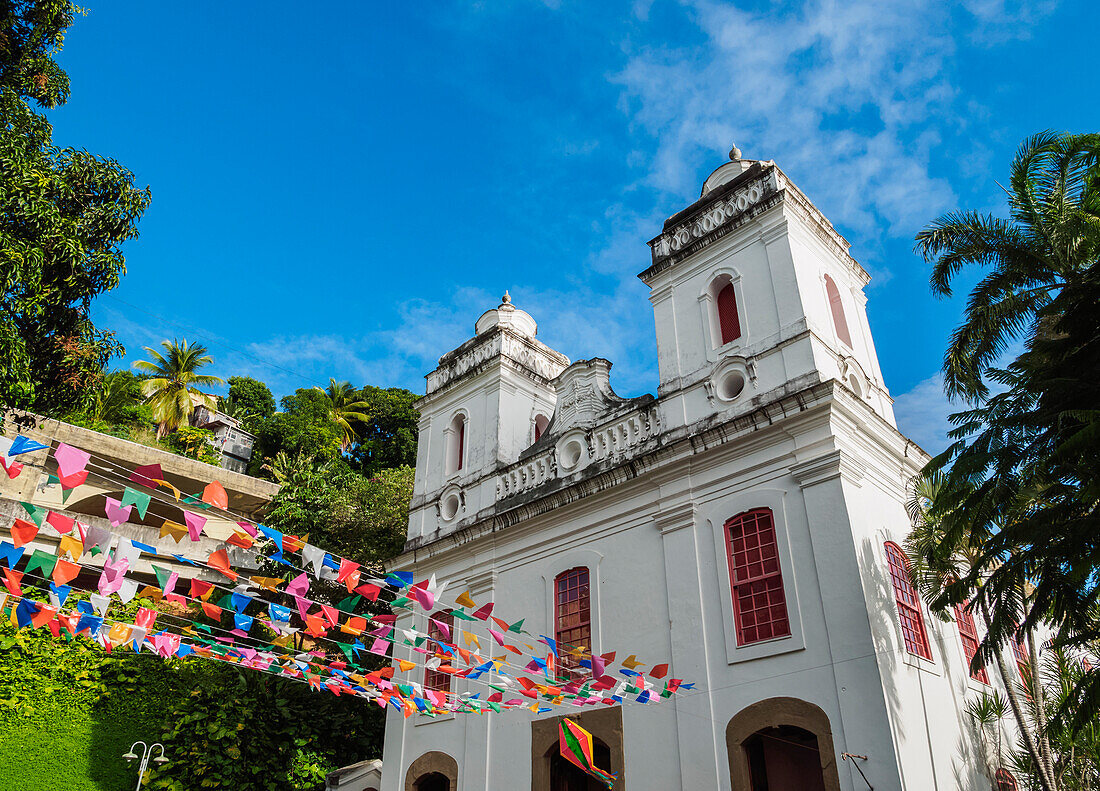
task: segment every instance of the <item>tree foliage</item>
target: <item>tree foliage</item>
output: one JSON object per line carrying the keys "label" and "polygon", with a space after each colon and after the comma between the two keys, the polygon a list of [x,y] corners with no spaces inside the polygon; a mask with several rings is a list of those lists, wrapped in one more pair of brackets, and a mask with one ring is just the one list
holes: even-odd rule
{"label": "tree foliage", "polygon": [[266,384],[254,378],[243,376],[228,377],[229,390],[225,398],[218,397],[218,409],[240,420],[245,430],[255,433],[258,425],[264,420],[269,418],[275,413],[276,405],[272,392]]}
{"label": "tree foliage", "polygon": [[359,427],[357,441],[350,451],[351,463],[365,475],[372,475],[383,469],[405,466],[415,467],[419,414],[414,405],[419,396],[404,388],[383,388],[366,385],[359,392],[359,397],[366,406],[364,411],[369,418]]}
{"label": "tree foliage", "polygon": [[[929,510],[940,523],[945,546],[972,546],[976,553],[948,588],[947,600],[958,603],[972,596],[991,614],[986,646],[1004,645],[1022,624],[1027,631],[1045,622],[1055,627],[1055,646],[1072,646],[1094,642],[1100,635],[1100,338],[1100,176],[1100,136],[1042,134],[1025,141],[1012,165],[1009,220],[965,215],[943,217],[919,237],[918,249],[935,262],[932,288],[947,295],[952,278],[967,264],[992,270],[970,295],[966,315],[944,359],[948,390],[973,400],[972,408],[953,416],[952,446],[928,465],[927,474],[945,474]],[[1081,726],[1100,714],[1100,671],[1085,673],[1061,713]],[[995,361],[1012,339],[1022,341],[1024,351],[1005,367],[995,367]],[[997,383],[1001,391],[990,395],[988,382]]]}
{"label": "tree foliage", "polygon": [[257,472],[265,459],[272,459],[281,451],[292,455],[301,454],[314,459],[320,464],[339,458],[342,435],[337,425],[329,419],[329,402],[323,391],[315,388],[302,388],[281,400],[281,410],[257,426],[256,431],[258,440],[253,459],[253,473]]}
{"label": "tree foliage", "polygon": [[78,8],[71,1],[6,2],[0,9],[0,360],[0,405],[24,408],[55,415],[75,409],[87,388],[96,384],[108,359],[120,350],[112,335],[95,328],[88,315],[93,297],[115,287],[126,267],[121,244],[137,235],[136,225],[149,203],[150,191],[135,188],[133,174],[116,162],[79,150],[54,147],[50,123],[27,104],[32,100],[42,107],[55,107],[68,99],[69,81],[54,59]]}
{"label": "tree foliage", "polygon": [[275,496],[264,523],[291,534],[309,534],[311,543],[359,563],[373,567],[401,552],[406,537],[409,502],[411,498],[414,472],[409,466],[383,470],[368,478],[358,474],[339,463],[330,463],[317,468],[296,467]]}

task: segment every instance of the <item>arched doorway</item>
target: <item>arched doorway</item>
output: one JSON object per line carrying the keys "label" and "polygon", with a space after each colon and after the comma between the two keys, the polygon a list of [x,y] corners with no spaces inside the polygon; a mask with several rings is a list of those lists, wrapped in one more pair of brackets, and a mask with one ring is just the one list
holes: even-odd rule
{"label": "arched doorway", "polygon": [[817,736],[797,726],[781,725],[765,728],[751,735],[742,745],[748,762],[752,791],[825,791]]}
{"label": "arched doorway", "polygon": [[[559,727],[562,716],[531,722],[532,745],[531,750],[532,772],[531,791],[607,791],[605,787],[560,756]],[[570,718],[593,735],[593,758],[597,767],[618,775],[614,790],[628,789],[623,739],[622,708],[617,706],[571,714]]]}
{"label": "arched doorway", "polygon": [[[560,755],[560,746],[556,745],[547,752],[550,776],[550,791],[606,791],[606,787]],[[593,757],[596,767],[611,772],[611,752],[609,747],[598,739],[594,739],[593,748]]]}
{"label": "arched doorway", "polygon": [[726,735],[731,784],[734,791],[839,791],[840,786],[830,725],[826,712],[812,704],[795,698],[771,698],[751,705],[732,718],[727,727]]}
{"label": "arched doorway", "polygon": [[445,753],[437,751],[430,751],[418,757],[409,767],[406,773],[404,791],[457,791],[458,785],[458,766],[456,760]]}

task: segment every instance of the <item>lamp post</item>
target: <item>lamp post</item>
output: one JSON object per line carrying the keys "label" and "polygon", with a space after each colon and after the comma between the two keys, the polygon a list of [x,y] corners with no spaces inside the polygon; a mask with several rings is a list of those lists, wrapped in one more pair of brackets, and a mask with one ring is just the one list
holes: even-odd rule
{"label": "lamp post", "polygon": [[122,756],[128,761],[133,761],[139,757],[135,752],[135,748],[140,744],[143,748],[136,790],[140,791],[143,784],[144,774],[147,768],[149,760],[154,748],[160,747],[160,755],[152,760],[159,764],[167,763],[168,759],[164,755],[164,746],[159,743],[155,743],[151,746],[147,745],[144,741],[138,741],[131,745],[130,751]]}

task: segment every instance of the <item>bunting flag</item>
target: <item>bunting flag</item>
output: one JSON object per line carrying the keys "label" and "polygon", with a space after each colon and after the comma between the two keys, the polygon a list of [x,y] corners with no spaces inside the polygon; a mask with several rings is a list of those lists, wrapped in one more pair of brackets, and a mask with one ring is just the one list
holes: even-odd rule
{"label": "bunting flag", "polygon": [[[88,637],[107,650],[147,650],[166,657],[192,655],[289,677],[323,691],[364,696],[407,717],[417,713],[432,717],[444,712],[486,714],[522,707],[544,713],[546,706],[608,704],[657,702],[693,686],[675,678],[658,687],[653,681],[668,674],[667,664],[657,664],[645,677],[634,669],[646,665],[633,654],[621,663],[622,682],[607,672],[616,652],[596,655],[585,646],[561,644],[546,635],[537,636],[549,650],[539,654],[522,618],[511,622],[492,614],[500,602],[477,603],[467,589],[449,605],[441,598],[448,584],[433,577],[416,583],[410,571],[378,572],[309,544],[307,536],[292,536],[252,522],[238,521],[214,547],[186,544],[174,553],[24,502],[27,516],[12,527],[12,543],[0,540],[4,592],[0,599],[15,598],[3,612],[25,628],[43,628]],[[208,520],[188,508],[229,508],[221,500],[222,484],[212,481],[200,499],[167,483],[156,464],[134,470],[115,473],[154,493],[125,486],[121,500],[109,500],[104,508],[113,526],[128,524],[131,510],[144,519],[154,498],[168,502],[158,487],[169,488],[182,507],[184,524],[167,521],[159,527],[160,537],[199,539]],[[227,547],[236,546],[291,567],[283,577],[240,577]],[[109,607],[115,596],[124,603],[139,597],[200,606],[189,610],[142,607],[133,624],[118,624]],[[423,671],[458,677],[491,688],[491,694],[443,692],[423,687]],[[72,448],[56,459],[60,475],[84,473],[91,456]],[[145,586],[130,578],[143,554],[160,559],[151,565],[159,587]],[[55,552],[25,549],[46,524],[61,536]],[[481,640],[473,629],[491,637],[503,656],[483,657]],[[394,663],[377,671],[358,664],[373,653]],[[396,610],[413,615],[408,628],[395,629]],[[559,671],[558,655],[575,657],[574,670]],[[298,631],[311,636],[306,649],[294,654]],[[330,606],[334,582],[350,594]],[[585,745],[583,729],[569,732],[578,745]],[[309,600],[311,576],[318,580],[318,592]],[[77,610],[63,611],[64,604],[75,599]],[[265,598],[265,593],[282,598],[283,604]],[[48,605],[33,598],[49,596]],[[380,605],[394,612],[376,613]],[[158,613],[163,621],[153,633]],[[234,617],[223,624],[225,611]]]}
{"label": "bunting flag", "polygon": [[563,718],[559,724],[559,748],[561,756],[585,772],[610,789],[614,786],[617,775],[602,770],[595,766],[594,759],[592,734],[585,730],[568,718]]}

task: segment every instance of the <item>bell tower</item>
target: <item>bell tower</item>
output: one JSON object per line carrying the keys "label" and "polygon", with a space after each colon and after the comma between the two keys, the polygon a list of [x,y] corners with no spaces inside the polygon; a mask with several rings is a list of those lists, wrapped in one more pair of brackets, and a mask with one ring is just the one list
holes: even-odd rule
{"label": "bell tower", "polygon": [[714,414],[736,414],[818,381],[838,379],[893,425],[892,401],[884,384],[867,320],[863,289],[871,277],[848,253],[849,244],[774,162],[745,159],[735,145],[727,162],[711,173],[703,184],[700,199],[667,220],[660,235],[650,241],[652,265],[638,276],[650,287],[657,334],[660,397],[665,401],[668,425],[687,425]]}
{"label": "bell tower", "polygon": [[474,337],[440,358],[438,367],[426,376],[426,395],[415,404],[420,412],[418,452],[408,534],[409,543],[429,541],[451,532],[496,502],[496,472],[499,466],[514,463],[522,451],[535,442],[555,412],[555,392],[552,380],[569,365],[569,359],[536,339],[537,324],[529,314],[515,307],[506,291],[499,306],[486,311],[476,320]]}

